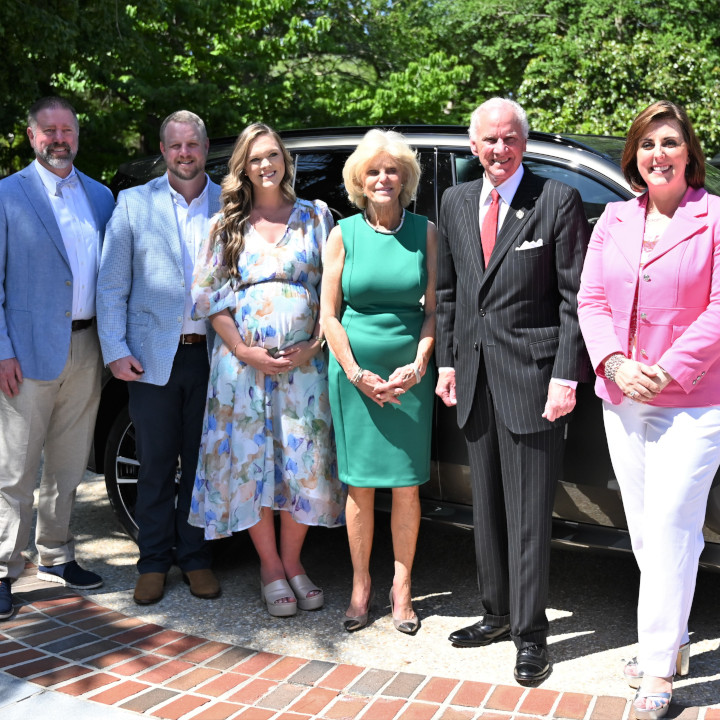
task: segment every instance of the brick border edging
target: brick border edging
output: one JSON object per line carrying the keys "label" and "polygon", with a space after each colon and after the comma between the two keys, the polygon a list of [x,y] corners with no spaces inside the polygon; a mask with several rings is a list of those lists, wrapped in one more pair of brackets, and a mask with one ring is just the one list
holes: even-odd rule
{"label": "brick border edging", "polygon": [[[258,651],[179,632],[114,611],[66,588],[37,580],[30,566],[14,588],[14,596],[24,603],[13,617],[0,624],[0,670],[48,689],[103,704],[171,720],[291,720],[361,718],[365,720],[529,720],[626,720],[632,710],[629,699],[488,683],[381,670],[331,662],[310,660]],[[683,720],[720,720],[720,710],[688,708],[682,713]]]}

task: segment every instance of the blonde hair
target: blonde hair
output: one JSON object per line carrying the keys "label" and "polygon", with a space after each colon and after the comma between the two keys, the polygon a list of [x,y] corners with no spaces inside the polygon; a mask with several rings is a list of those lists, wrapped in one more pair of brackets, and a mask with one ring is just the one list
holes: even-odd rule
{"label": "blonde hair", "polygon": [[237,139],[228,164],[228,172],[221,184],[221,215],[214,228],[214,241],[222,243],[224,262],[231,276],[238,276],[237,265],[244,246],[244,233],[253,203],[253,186],[244,171],[248,158],[250,147],[256,139],[263,135],[270,135],[277,143],[282,153],[285,165],[285,172],[280,185],[280,191],[283,197],[294,204],[296,198],[292,183],[294,170],[291,156],[276,131],[263,123],[254,123],[244,129]]}
{"label": "blonde hair", "polygon": [[403,185],[399,197],[401,207],[407,207],[415,197],[421,172],[416,153],[402,134],[395,131],[372,130],[368,131],[345,163],[343,170],[343,179],[350,202],[360,209],[366,209],[367,199],[363,193],[364,175],[369,165],[380,155],[387,154],[396,161],[399,167]]}

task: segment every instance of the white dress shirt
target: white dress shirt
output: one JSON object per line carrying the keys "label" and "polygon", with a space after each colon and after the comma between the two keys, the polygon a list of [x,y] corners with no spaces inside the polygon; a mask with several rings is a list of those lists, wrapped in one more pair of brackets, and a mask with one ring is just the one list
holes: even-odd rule
{"label": "white dress shirt", "polygon": [[499,237],[501,228],[506,217],[511,203],[518,188],[524,173],[524,166],[521,164],[518,169],[510,178],[500,185],[496,187],[492,185],[485,173],[483,180],[479,203],[479,230],[482,226],[482,223],[491,203],[491,190],[496,189],[499,195],[498,221],[497,232]]}
{"label": "white dress shirt", "polygon": [[73,277],[72,320],[90,319],[95,316],[95,300],[97,276],[99,265],[99,238],[95,217],[84,189],[74,168],[66,179],[71,181],[58,192],[58,185],[62,180],[35,160],[34,165],[45,188],[65,246]]}
{"label": "white dress shirt", "polygon": [[209,179],[206,174],[206,183],[202,193],[191,201],[188,205],[183,196],[172,188],[168,182],[168,186],[173,202],[179,235],[182,243],[183,255],[185,302],[184,316],[181,334],[206,334],[206,326],[204,321],[199,321],[191,319],[192,301],[191,290],[194,267],[201,244],[208,235],[210,222],[208,195]]}

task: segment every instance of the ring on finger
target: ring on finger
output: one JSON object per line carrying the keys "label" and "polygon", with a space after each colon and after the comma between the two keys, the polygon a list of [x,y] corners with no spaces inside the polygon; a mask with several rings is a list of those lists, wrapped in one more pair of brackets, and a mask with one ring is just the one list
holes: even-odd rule
{"label": "ring on finger", "polygon": [[639,393],[635,390],[633,390],[629,392],[629,397],[633,398],[637,396],[638,394]]}

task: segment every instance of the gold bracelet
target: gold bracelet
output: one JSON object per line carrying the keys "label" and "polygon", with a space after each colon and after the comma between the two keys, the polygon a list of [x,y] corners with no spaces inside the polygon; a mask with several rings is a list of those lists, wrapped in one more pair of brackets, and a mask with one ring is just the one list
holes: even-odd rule
{"label": "gold bracelet", "polygon": [[237,357],[235,352],[238,345],[242,344],[243,341],[241,340],[234,345],[232,352],[232,355],[237,358]]}

